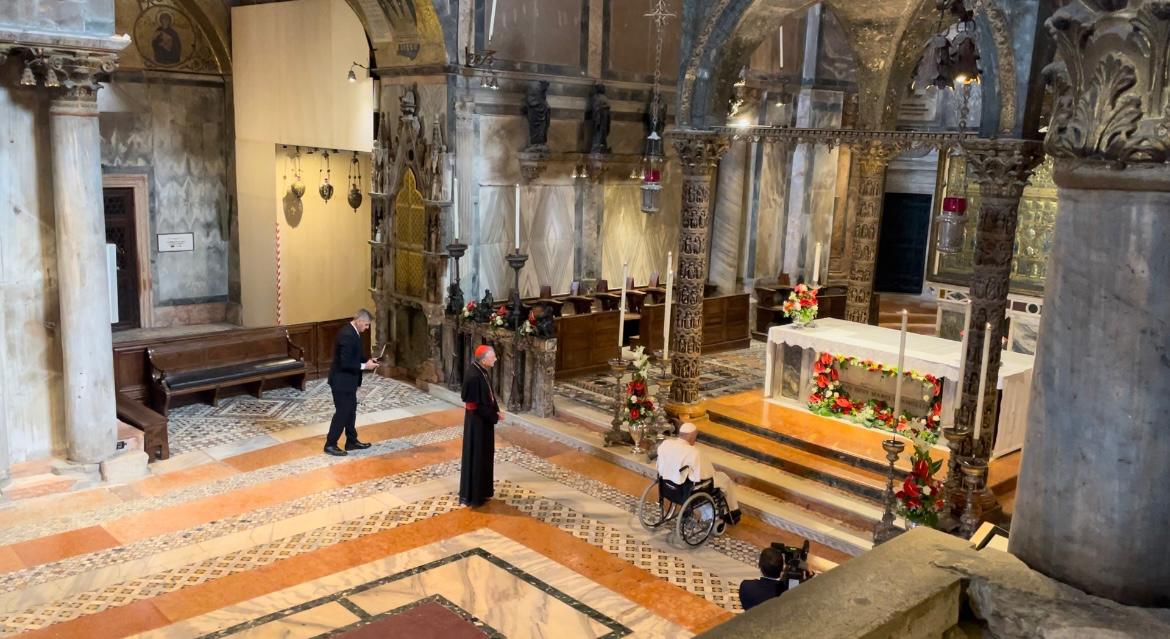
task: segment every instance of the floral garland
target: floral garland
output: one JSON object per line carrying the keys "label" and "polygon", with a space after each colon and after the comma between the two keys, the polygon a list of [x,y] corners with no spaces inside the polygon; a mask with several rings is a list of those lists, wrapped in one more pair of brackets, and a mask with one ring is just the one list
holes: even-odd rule
{"label": "floral garland", "polygon": [[622,422],[631,433],[653,424],[655,405],[649,394],[647,382],[650,366],[649,358],[643,347],[638,347],[633,350],[636,357],[631,381],[627,384],[625,396],[625,404],[622,410]]}
{"label": "floral garland", "polygon": [[923,441],[926,446],[937,441],[941,424],[942,394],[942,383],[934,376],[907,369],[903,374],[923,385],[923,400],[930,402],[930,413],[924,417],[914,417],[905,412],[895,418],[892,408],[885,401],[852,402],[841,384],[838,369],[851,366],[862,367],[871,372],[877,372],[883,375],[897,377],[897,368],[867,360],[822,352],[814,363],[812,385],[813,391],[808,400],[808,409],[818,415],[843,417],[868,427],[892,432]]}
{"label": "floral garland", "polygon": [[521,322],[517,329],[518,334],[526,336],[535,333],[536,320],[534,311],[530,311],[526,320]]}
{"label": "floral garland", "polygon": [[506,326],[507,320],[507,310],[505,305],[500,305],[494,314],[489,318],[489,326],[493,328],[502,328]]}
{"label": "floral garland", "polygon": [[476,316],[477,302],[473,300],[468,302],[464,308],[462,312],[462,319],[467,320],[473,320]]}
{"label": "floral garland", "polygon": [[785,316],[801,324],[808,324],[816,318],[818,311],[818,288],[812,288],[804,284],[797,284],[796,286],[782,306]]}
{"label": "floral garland", "polygon": [[912,471],[904,479],[901,489],[895,495],[897,502],[897,512],[909,521],[933,527],[937,526],[938,520],[945,507],[942,484],[932,476],[941,469],[942,461],[932,459],[929,452],[929,446],[924,442],[915,441],[915,454],[911,457]]}

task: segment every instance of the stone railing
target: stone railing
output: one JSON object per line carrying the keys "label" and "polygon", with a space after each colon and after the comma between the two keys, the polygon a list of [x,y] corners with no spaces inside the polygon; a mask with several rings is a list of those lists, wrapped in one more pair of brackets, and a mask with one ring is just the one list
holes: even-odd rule
{"label": "stone railing", "polygon": [[482,344],[491,345],[496,352],[498,361],[492,376],[494,390],[502,409],[513,412],[528,412],[543,417],[552,417],[555,413],[553,399],[557,342],[556,338],[541,338],[531,335],[519,335],[511,329],[492,328],[485,324],[449,317],[444,318],[442,342],[442,366],[449,388],[457,391],[461,388],[464,372],[472,361],[475,348]]}
{"label": "stone railing", "polygon": [[990,549],[975,551],[967,541],[927,528],[918,527],[780,596],[700,635],[701,639],[751,639],[767,637],[883,638],[914,639],[985,636],[1000,638],[1071,637],[1170,637],[1170,611],[1131,607],[1094,597],[1038,573],[1010,554]]}

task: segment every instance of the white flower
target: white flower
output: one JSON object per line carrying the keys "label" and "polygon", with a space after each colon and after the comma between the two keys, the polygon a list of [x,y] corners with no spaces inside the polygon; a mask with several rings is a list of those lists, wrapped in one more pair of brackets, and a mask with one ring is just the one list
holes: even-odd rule
{"label": "white flower", "polygon": [[922,487],[922,491],[924,495],[928,496],[932,494],[931,486],[927,485]]}

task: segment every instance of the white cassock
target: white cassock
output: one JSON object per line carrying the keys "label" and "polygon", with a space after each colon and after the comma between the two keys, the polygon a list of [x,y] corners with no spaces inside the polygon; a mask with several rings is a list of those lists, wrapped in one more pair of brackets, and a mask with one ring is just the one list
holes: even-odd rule
{"label": "white cassock", "polygon": [[[696,483],[702,479],[713,478],[715,487],[721,490],[731,510],[738,510],[739,506],[735,491],[735,485],[725,473],[716,471],[698,448],[679,438],[672,438],[664,441],[658,448],[657,471],[662,478],[680,485],[686,478]],[[689,467],[685,475],[679,471],[685,467]]]}

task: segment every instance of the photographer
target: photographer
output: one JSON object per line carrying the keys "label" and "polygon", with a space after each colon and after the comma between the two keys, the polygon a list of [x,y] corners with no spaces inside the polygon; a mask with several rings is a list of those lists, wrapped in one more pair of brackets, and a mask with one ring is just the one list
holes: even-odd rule
{"label": "photographer", "polygon": [[746,580],[741,583],[739,593],[741,604],[746,611],[768,600],[779,596],[786,592],[789,586],[787,579],[783,579],[785,571],[785,560],[783,552],[773,547],[762,550],[759,560],[759,567],[762,574],[761,578],[753,580]]}

